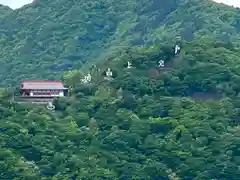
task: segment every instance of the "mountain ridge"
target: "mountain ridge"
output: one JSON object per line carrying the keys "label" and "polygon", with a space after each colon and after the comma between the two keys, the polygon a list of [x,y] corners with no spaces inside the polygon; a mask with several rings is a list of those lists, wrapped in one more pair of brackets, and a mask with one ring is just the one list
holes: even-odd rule
{"label": "mountain ridge", "polygon": [[205,0],[204,1],[172,0],[167,2],[146,0],[137,2],[133,0],[129,0],[125,3],[120,3],[114,0],[108,1],[90,1],[87,3],[75,1],[46,1],[43,0],[26,6],[7,15],[3,20],[5,23],[0,25],[0,30],[5,35],[0,38],[1,49],[0,60],[3,65],[0,72],[1,85],[8,84],[12,85],[23,79],[58,79],[62,76],[61,72],[81,68],[83,65],[88,67],[92,63],[103,60],[107,55],[129,47],[149,46],[167,41],[172,42],[176,42],[176,37],[181,36],[183,40],[190,40],[195,37],[207,34],[211,34],[218,38],[222,38],[224,42],[238,41],[239,37],[238,33],[240,25],[238,10],[227,6],[221,5]]}
{"label": "mountain ridge", "polygon": [[[105,1],[57,1],[43,0],[36,4],[27,6],[4,16],[0,29],[2,33],[0,37],[0,84],[6,88],[0,89],[0,179],[34,179],[38,180],[55,179],[89,179],[124,180],[128,179],[199,180],[213,179],[226,180],[240,180],[239,167],[239,153],[240,139],[239,135],[240,103],[240,55],[238,10],[206,1],[136,1],[130,0],[122,2],[113,0]],[[19,104],[15,98],[19,81],[23,79],[61,79],[69,90],[69,96],[54,99],[55,111],[50,111],[41,105]],[[174,55],[174,48],[177,43],[181,48],[180,54]],[[83,77],[91,73],[91,81],[84,84]],[[112,78],[106,78],[106,71],[109,67],[113,74]],[[127,68],[128,61],[132,64],[132,68]],[[161,59],[165,66],[158,66]]]}

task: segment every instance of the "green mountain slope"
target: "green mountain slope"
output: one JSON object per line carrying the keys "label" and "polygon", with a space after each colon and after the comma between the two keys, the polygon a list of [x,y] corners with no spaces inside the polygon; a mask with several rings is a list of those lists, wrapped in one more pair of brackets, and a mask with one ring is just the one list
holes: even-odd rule
{"label": "green mountain slope", "polygon": [[211,34],[225,41],[234,41],[238,42],[238,33],[240,28],[239,21],[239,11],[233,8],[215,3],[207,0],[171,0],[167,1],[161,0],[140,0],[142,1],[129,0],[122,2],[114,0],[104,1],[97,1],[93,0],[87,1],[73,1],[61,0],[57,1],[41,0],[33,3],[13,12],[3,19],[4,23],[0,23],[0,30],[4,32],[0,35],[0,81],[0,85],[13,84],[23,79],[57,79],[61,76],[63,71],[80,68],[93,62],[100,61],[110,54],[124,48],[131,46],[149,46],[153,44],[158,44],[174,41],[180,35],[182,39],[189,40],[199,35]]}
{"label": "green mountain slope", "polygon": [[[12,11],[13,10],[8,7],[1,5],[0,6],[0,16],[1,20],[6,16],[12,12]],[[1,23],[2,23],[2,22],[1,21]]]}
{"label": "green mountain slope", "polygon": [[[121,179],[164,179],[169,180],[178,179],[187,180],[191,179],[202,180],[208,179],[235,180],[240,179],[239,168],[239,148],[240,144],[239,129],[240,108],[239,103],[240,79],[239,70],[240,54],[236,45],[216,42],[214,38],[208,38],[204,37],[182,44],[183,49],[180,56],[173,57],[172,44],[146,49],[124,51],[104,62],[99,63],[96,67],[91,68],[92,82],[88,84],[81,84],[82,72],[70,72],[63,77],[64,81],[70,88],[70,97],[55,100],[56,112],[49,112],[43,107],[32,107],[32,105],[20,105],[7,101],[8,94],[3,92],[1,97],[0,116],[1,127],[0,142],[1,164],[0,179],[52,179]],[[104,79],[102,72],[109,67],[113,70],[114,78],[110,81]],[[161,69],[157,67],[159,59],[167,60],[166,65],[168,69]],[[128,60],[132,63],[133,69],[124,68]]]}
{"label": "green mountain slope", "polygon": [[[14,83],[24,78],[47,79],[62,79],[69,88],[69,96],[54,100],[55,111],[48,111],[45,107],[29,104],[19,104],[12,101],[12,91],[0,88],[0,179],[46,180],[51,179],[122,180],[139,179],[150,180],[154,179],[173,180],[205,180],[209,179],[228,180],[240,180],[239,163],[240,132],[239,128],[240,110],[240,88],[239,13],[236,9],[203,0],[141,1],[128,0],[123,2],[110,0],[106,1],[58,1],[42,0],[13,12],[7,11],[3,17],[0,26],[1,35],[0,40],[0,84],[18,86]],[[84,84],[80,81],[88,71],[93,76],[90,84]],[[109,81],[104,78],[104,73],[108,67],[113,70],[113,79]],[[173,51],[177,40],[181,47],[181,53],[175,57]],[[158,68],[159,60],[165,60],[165,68]],[[127,70],[126,65],[128,61],[132,63],[133,68]],[[84,71],[77,70],[84,65]],[[179,34],[183,40],[178,39]]]}

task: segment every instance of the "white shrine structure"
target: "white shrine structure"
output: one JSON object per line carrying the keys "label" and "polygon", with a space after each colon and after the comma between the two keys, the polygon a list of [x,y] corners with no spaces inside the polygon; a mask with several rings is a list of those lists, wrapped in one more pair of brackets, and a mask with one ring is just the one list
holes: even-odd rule
{"label": "white shrine structure", "polygon": [[20,91],[21,97],[25,97],[42,98],[47,98],[62,97],[67,95],[68,89],[63,86],[62,82],[58,81],[23,81],[21,85],[21,89]]}
{"label": "white shrine structure", "polygon": [[68,92],[68,88],[65,88],[62,82],[58,81],[52,81],[32,80],[25,80],[27,81],[22,81],[21,86],[20,92],[20,96],[18,96],[14,97],[14,101],[18,102],[19,103],[29,103],[44,104],[48,104],[46,108],[52,110],[56,108],[55,107],[53,104],[53,100],[57,97],[62,97],[67,96]]}

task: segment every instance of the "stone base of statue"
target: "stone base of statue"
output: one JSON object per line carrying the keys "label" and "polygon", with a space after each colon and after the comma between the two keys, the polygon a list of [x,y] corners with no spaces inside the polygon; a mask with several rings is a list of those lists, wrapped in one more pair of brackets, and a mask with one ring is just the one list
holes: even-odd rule
{"label": "stone base of statue", "polygon": [[130,70],[136,68],[134,67],[126,67],[123,69],[128,70]]}
{"label": "stone base of statue", "polygon": [[108,80],[109,81],[114,79],[111,77],[104,77],[104,80]]}
{"label": "stone base of statue", "polygon": [[49,110],[53,110],[51,111],[55,110],[55,106],[51,103],[53,102],[49,102],[47,106],[45,107]]}

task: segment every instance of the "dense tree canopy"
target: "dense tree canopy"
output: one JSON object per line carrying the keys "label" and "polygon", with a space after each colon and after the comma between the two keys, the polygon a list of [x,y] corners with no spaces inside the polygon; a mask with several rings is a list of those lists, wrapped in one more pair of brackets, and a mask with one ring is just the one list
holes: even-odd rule
{"label": "dense tree canopy", "polygon": [[[36,180],[58,179],[89,180],[128,180],[132,179],[157,180],[161,179],[166,180],[240,180],[240,162],[239,158],[240,136],[239,122],[240,116],[240,65],[238,10],[205,0],[139,1],[128,0],[123,2],[111,0],[107,1],[55,1],[41,0],[16,11],[6,10],[0,28],[4,35],[0,37],[0,74],[1,84],[6,86],[0,89],[0,179],[7,180],[17,179]],[[13,100],[14,88],[7,88],[8,85],[28,76],[32,78],[41,78],[52,79],[60,77],[69,89],[69,97],[54,99],[55,111],[49,111],[43,105],[20,104]],[[108,67],[113,71],[113,79],[104,79],[104,73]],[[91,73],[92,79],[90,83],[83,84],[81,80],[87,73]],[[181,47],[181,53],[174,56],[174,47],[178,43]],[[104,27],[96,31],[94,24],[103,21]],[[58,69],[47,71],[50,65],[57,67],[64,66]],[[165,67],[158,67],[160,59],[165,61]],[[65,66],[68,62],[72,67],[70,72]],[[127,62],[131,62],[132,68],[126,68]],[[116,49],[117,45],[125,48]],[[92,58],[101,54],[103,57]],[[181,40],[175,37],[181,35]],[[85,68],[79,69],[85,63]]]}
{"label": "dense tree canopy", "polygon": [[0,16],[0,50],[0,85],[12,85],[23,79],[59,79],[63,70],[71,70],[79,68],[83,66],[87,68],[94,62],[103,60],[106,56],[130,46],[144,46],[148,47],[152,45],[175,41],[179,35],[182,39],[189,40],[201,35],[210,34],[227,42],[232,41],[238,41],[240,28],[239,19],[239,10],[207,0],[138,0],[140,1],[132,0],[123,1],[111,0],[46,0],[41,0],[14,11],[7,10],[2,20]]}
{"label": "dense tree canopy", "polygon": [[[29,179],[47,179],[51,177],[58,179],[180,179],[188,180],[193,179],[218,179],[227,180],[240,178],[238,157],[240,144],[239,127],[240,110],[238,93],[240,86],[238,82],[239,76],[238,72],[239,53],[236,46],[232,44],[222,44],[211,38],[200,38],[182,45],[183,49],[180,55],[174,57],[172,46],[161,46],[153,48],[123,51],[92,68],[93,78],[91,84],[82,84],[80,80],[83,76],[83,72],[74,71],[66,74],[63,78],[64,82],[71,88],[70,97],[55,99],[56,112],[50,112],[40,106],[22,105],[9,101],[9,92],[3,89],[1,94],[1,132],[0,136],[2,160],[1,179],[8,179],[20,178]],[[114,69],[116,75],[112,81],[104,80],[101,73],[108,67]],[[160,69],[156,66],[159,59],[167,59],[167,69]],[[127,61],[131,61],[133,67],[129,69],[123,68]],[[154,76],[148,75],[155,68]],[[201,46],[204,40],[205,45]]]}

